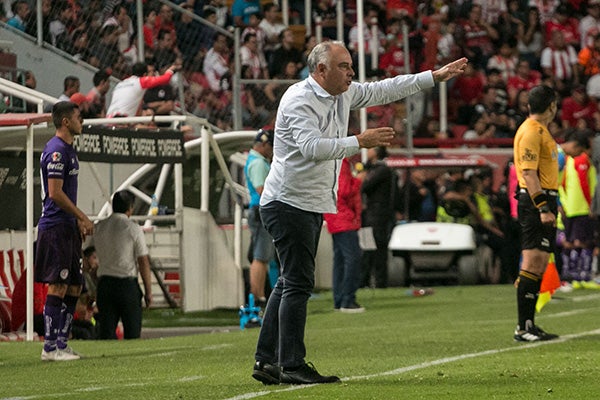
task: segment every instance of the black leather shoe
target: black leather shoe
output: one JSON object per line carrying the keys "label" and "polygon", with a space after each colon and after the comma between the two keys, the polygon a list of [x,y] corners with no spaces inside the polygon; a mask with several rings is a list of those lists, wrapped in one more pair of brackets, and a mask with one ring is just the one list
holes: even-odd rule
{"label": "black leather shoe", "polygon": [[256,361],[253,370],[252,377],[266,385],[272,385],[280,383],[280,372],[281,370],[279,366],[260,361]]}
{"label": "black leather shoe", "polygon": [[312,363],[307,363],[297,369],[291,370],[282,369],[280,376],[280,382],[288,384],[314,384],[331,383],[340,382],[340,378],[336,376],[323,376],[319,374]]}

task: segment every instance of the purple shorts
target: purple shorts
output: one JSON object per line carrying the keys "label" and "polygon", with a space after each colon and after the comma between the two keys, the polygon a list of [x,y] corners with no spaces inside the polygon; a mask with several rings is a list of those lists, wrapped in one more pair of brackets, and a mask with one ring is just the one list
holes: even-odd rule
{"label": "purple shorts", "polygon": [[578,240],[589,246],[589,245],[593,245],[596,221],[585,214],[584,216],[578,216],[564,219],[565,233],[567,241],[572,242]]}
{"label": "purple shorts", "polygon": [[80,235],[76,225],[60,224],[38,231],[37,245],[35,263],[35,278],[36,282],[40,282],[54,284],[83,285],[82,263],[82,244]]}

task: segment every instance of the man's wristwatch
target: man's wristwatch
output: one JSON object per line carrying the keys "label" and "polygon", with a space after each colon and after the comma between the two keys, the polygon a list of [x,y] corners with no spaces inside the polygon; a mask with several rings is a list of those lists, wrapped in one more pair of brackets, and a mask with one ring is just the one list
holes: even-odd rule
{"label": "man's wristwatch", "polygon": [[544,204],[546,205],[543,205],[538,208],[540,213],[550,213],[551,211],[548,205]]}

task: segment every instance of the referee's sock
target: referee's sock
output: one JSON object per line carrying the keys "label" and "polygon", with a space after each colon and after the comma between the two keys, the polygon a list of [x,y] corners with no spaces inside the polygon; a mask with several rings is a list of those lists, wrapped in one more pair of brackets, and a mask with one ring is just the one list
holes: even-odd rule
{"label": "referee's sock", "polygon": [[521,270],[519,274],[519,281],[517,289],[518,321],[520,331],[521,330],[527,330],[529,327],[534,325],[535,309],[541,284],[541,277],[531,272]]}

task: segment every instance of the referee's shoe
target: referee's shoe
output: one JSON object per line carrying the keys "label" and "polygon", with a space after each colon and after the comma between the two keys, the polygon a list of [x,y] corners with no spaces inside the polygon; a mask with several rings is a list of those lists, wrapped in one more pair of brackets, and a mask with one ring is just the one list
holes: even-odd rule
{"label": "referee's shoe", "polygon": [[520,330],[518,325],[514,333],[514,337],[515,341],[528,342],[543,341],[547,341],[555,339],[559,337],[558,335],[545,332],[539,327],[534,325],[525,330]]}

